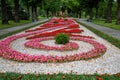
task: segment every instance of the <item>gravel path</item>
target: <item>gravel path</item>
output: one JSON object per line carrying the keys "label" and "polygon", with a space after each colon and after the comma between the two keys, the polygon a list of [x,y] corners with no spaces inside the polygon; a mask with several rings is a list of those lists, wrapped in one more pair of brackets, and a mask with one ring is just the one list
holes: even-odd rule
{"label": "gravel path", "polygon": [[[116,47],[109,43],[105,40],[99,37],[95,34],[90,31],[83,26],[79,26],[85,31],[81,34],[92,36],[96,38],[94,40],[103,44],[107,47],[107,49],[106,53],[102,56],[101,57],[89,60],[84,60],[68,62],[60,63],[35,63],[33,62],[29,63],[25,63],[13,61],[7,60],[0,57],[0,72],[9,72],[26,73],[24,74],[31,73],[35,73],[46,74],[51,73],[49,74],[56,73],[69,73],[71,72],[77,74],[92,74],[98,72],[96,73],[102,74],[106,73],[110,74],[114,74],[120,72],[120,49],[116,48]],[[29,51],[29,54],[33,55],[34,53],[39,55],[38,53],[42,53],[42,52],[46,54],[48,53],[47,51],[41,50],[41,52],[38,50],[27,48],[23,47],[25,41],[26,42],[25,38],[21,38],[14,41],[10,44],[10,48],[11,47],[16,50],[24,53],[28,53]],[[85,51],[91,49],[93,46],[87,43],[80,41],[76,41],[76,43],[78,43],[80,47],[78,50]],[[63,55],[64,52],[53,51],[49,51],[49,55],[50,54],[54,55],[58,54],[59,55]],[[54,45],[54,41],[50,40],[52,41],[45,42],[47,41],[43,41],[44,44],[53,45]],[[77,52],[77,49],[76,51],[68,52],[65,53],[67,54],[72,54],[72,52]]]}

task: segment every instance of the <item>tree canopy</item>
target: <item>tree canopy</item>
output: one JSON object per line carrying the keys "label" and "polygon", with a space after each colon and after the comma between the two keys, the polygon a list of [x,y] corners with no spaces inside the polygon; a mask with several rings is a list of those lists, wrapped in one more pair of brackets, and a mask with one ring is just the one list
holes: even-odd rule
{"label": "tree canopy", "polygon": [[8,20],[12,19],[16,21],[14,22],[19,22],[19,20],[23,19],[27,19],[31,18],[33,22],[34,21],[37,21],[39,15],[41,16],[45,16],[49,17],[54,16],[64,16],[77,17],[81,18],[82,17],[86,17],[90,19],[92,22],[92,19],[97,18],[102,18],[106,19],[106,22],[111,22],[112,20],[110,19],[115,19],[118,21],[115,23],[120,24],[120,18],[119,20],[120,12],[120,0],[11,0],[2,0],[0,1],[1,7],[0,11],[1,15],[0,18],[2,19],[2,23],[8,23]]}

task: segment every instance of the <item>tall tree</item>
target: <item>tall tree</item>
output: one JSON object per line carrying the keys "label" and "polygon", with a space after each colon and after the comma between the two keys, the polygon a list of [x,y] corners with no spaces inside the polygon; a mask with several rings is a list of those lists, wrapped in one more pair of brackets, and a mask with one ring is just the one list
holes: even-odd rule
{"label": "tall tree", "polygon": [[56,14],[59,10],[60,12],[61,6],[62,8],[61,1],[55,0],[45,0],[45,5],[46,3],[45,7],[46,5],[45,9],[47,13],[48,11],[49,10],[52,14],[52,16],[56,16]]}
{"label": "tall tree", "polygon": [[6,0],[1,0],[1,5],[2,17],[2,24],[8,24],[8,17],[6,5]]}
{"label": "tall tree", "polygon": [[38,21],[37,12],[37,6],[35,5],[30,6],[32,7],[32,19],[33,23],[34,21]]}
{"label": "tall tree", "polygon": [[19,22],[20,18],[19,20],[19,0],[14,0],[14,4],[15,4],[14,8],[15,12],[14,17],[15,22]]}
{"label": "tall tree", "polygon": [[113,0],[108,0],[107,8],[106,15],[106,21],[104,22],[108,23],[111,23],[112,21],[112,4]]}
{"label": "tall tree", "polygon": [[117,22],[115,23],[120,25],[120,0],[117,0],[117,5],[118,3],[117,9],[118,13],[117,18]]}
{"label": "tall tree", "polygon": [[[85,11],[89,14],[89,20],[92,21],[94,15],[93,12],[93,8],[97,8],[98,10],[98,3],[102,0],[80,0],[78,1],[82,3],[80,4],[83,5],[84,9],[85,7]],[[97,12],[97,11],[96,10],[96,12]]]}
{"label": "tall tree", "polygon": [[32,19],[33,23],[34,21],[38,21],[37,8],[39,4],[42,4],[40,3],[44,0],[29,0],[28,3],[30,4],[32,13]]}
{"label": "tall tree", "polygon": [[90,12],[89,10],[90,14],[90,20],[94,19],[93,18],[93,14],[94,16],[93,12],[93,8],[97,9],[96,10],[95,18],[96,17],[97,19],[98,11],[99,6],[98,5],[101,0],[89,0],[89,8]]}

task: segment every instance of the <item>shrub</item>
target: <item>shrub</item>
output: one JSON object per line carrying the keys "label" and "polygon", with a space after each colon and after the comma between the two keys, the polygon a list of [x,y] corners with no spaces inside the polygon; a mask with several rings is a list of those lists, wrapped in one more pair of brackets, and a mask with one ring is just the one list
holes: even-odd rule
{"label": "shrub", "polygon": [[61,33],[55,36],[55,43],[58,44],[65,44],[69,42],[69,36],[67,34]]}

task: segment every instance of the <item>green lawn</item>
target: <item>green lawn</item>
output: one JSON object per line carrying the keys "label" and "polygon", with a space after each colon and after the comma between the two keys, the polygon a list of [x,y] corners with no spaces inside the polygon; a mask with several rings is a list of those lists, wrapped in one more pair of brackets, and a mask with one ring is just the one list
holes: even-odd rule
{"label": "green lawn", "polygon": [[85,74],[81,75],[67,74],[55,74],[51,75],[47,74],[48,75],[43,74],[39,75],[41,74],[24,74],[10,73],[0,73],[0,80],[120,80],[120,74],[110,75],[107,74],[101,75],[96,74],[92,75],[83,75]]}
{"label": "green lawn", "polygon": [[15,21],[10,20],[9,23],[10,24],[1,24],[1,19],[0,22],[0,29],[3,29],[13,27],[20,25],[27,24],[25,23],[30,23],[32,21],[30,20],[22,20],[18,23],[13,22]]}
{"label": "green lawn", "polygon": [[112,23],[105,23],[105,20],[95,20],[97,19],[93,20],[94,23],[100,25],[108,27],[113,29],[120,30],[120,25],[116,25],[116,20],[112,20]]}

